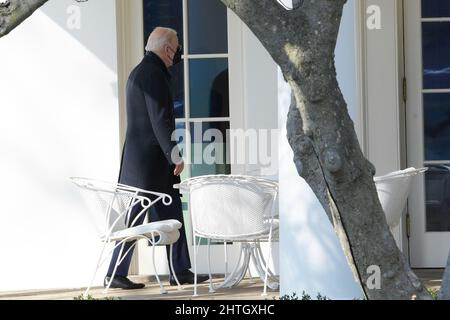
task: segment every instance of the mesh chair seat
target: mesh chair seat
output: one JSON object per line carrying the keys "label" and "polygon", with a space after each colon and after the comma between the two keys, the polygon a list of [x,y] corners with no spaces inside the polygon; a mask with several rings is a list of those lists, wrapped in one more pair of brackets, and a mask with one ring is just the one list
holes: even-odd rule
{"label": "mesh chair seat", "polygon": [[272,224],[272,241],[279,241],[279,219],[273,219],[271,223],[269,220],[264,222],[265,226],[263,229],[256,233],[251,234],[249,233],[242,235],[227,235],[223,234],[219,235],[203,234],[198,230],[197,235],[202,237],[207,238],[214,240],[219,240],[236,242],[243,241],[268,241],[268,237],[270,230]]}
{"label": "mesh chair seat", "polygon": [[142,238],[143,235],[150,239],[156,234],[158,238],[156,242],[152,245],[169,245],[175,242],[179,239],[180,234],[179,230],[183,225],[177,220],[164,220],[145,224],[130,228],[125,229],[112,233],[109,238],[112,241],[118,241],[124,239],[128,239],[128,241],[137,240]]}

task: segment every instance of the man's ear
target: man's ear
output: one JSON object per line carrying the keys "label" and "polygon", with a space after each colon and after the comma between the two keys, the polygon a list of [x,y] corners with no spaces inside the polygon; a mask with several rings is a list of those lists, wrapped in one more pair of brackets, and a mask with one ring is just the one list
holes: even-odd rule
{"label": "man's ear", "polygon": [[168,45],[165,45],[165,52],[168,57],[171,58],[170,51],[171,53],[171,51]]}

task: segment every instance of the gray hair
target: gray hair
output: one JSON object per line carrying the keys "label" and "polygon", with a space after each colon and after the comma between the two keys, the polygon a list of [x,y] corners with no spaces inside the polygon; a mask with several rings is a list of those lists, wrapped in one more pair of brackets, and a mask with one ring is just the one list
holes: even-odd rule
{"label": "gray hair", "polygon": [[146,51],[153,51],[162,49],[166,44],[170,43],[170,42],[173,38],[177,36],[177,32],[174,29],[161,27],[156,27],[150,35],[148,39],[147,44],[145,48]]}

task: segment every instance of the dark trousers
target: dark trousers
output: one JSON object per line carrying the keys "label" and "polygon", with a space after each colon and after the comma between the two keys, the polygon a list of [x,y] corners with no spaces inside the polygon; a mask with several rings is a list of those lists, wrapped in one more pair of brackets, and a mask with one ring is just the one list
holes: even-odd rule
{"label": "dark trousers", "polygon": [[[177,191],[170,195],[172,196],[172,201],[171,205],[167,206],[160,201],[152,205],[149,210],[150,216],[150,221],[154,222],[162,220],[174,219],[180,221],[183,225],[180,230],[180,238],[173,246],[173,261],[174,271],[177,273],[191,268],[191,266],[185,230],[182,208],[181,199]],[[132,249],[117,268],[116,275],[125,277],[127,276],[132,257],[133,249]],[[122,246],[118,246],[114,251],[110,264],[107,275],[111,277]],[[130,224],[142,209],[141,205],[136,205],[131,212],[129,222]],[[130,241],[125,244],[122,253],[122,257],[130,247],[135,241]],[[139,225],[143,223],[146,215],[144,213],[138,220],[135,226]],[[169,252],[171,246],[166,246],[167,252],[167,258],[169,262],[170,257]]]}

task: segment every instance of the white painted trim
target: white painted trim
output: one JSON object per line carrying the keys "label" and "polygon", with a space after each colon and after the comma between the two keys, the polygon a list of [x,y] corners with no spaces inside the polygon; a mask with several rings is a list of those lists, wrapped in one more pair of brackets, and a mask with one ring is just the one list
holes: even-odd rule
{"label": "white painted trim", "polygon": [[442,165],[440,164],[448,165],[450,162],[450,160],[445,160],[441,161],[425,161],[424,164],[425,166],[430,165]]}
{"label": "white painted trim", "polygon": [[437,18],[422,18],[421,21],[424,22],[450,22],[450,17],[441,17]]}
{"label": "white painted trim", "polygon": [[[399,129],[400,141],[399,146],[400,150],[400,163],[401,169],[408,167],[407,160],[407,129],[406,125],[407,121],[406,116],[406,103],[404,100],[404,85],[403,81],[406,76],[405,74],[404,41],[404,0],[398,0],[397,7],[397,27],[398,29],[397,34],[399,38],[398,41],[398,49],[397,56],[399,60],[398,65],[399,74],[398,83],[399,118]],[[409,260],[409,242],[406,225],[408,210],[408,205],[402,215],[398,228],[401,248],[402,251]]]}
{"label": "white painted trim", "polygon": [[366,87],[367,83],[366,68],[366,52],[367,48],[366,41],[365,9],[365,0],[356,0],[354,7],[355,26],[356,66],[356,76],[358,112],[358,117],[355,122],[355,128],[363,154],[367,157],[368,153],[367,128],[368,130],[367,107],[368,103],[367,102]]}
{"label": "white painted trim", "polygon": [[[123,144],[125,140],[126,130],[126,95],[125,88],[129,73],[139,62],[142,58],[144,50],[143,17],[143,4],[142,0],[116,0],[117,41],[118,59],[118,94],[119,98],[120,144],[120,152],[122,152]],[[130,274],[139,274],[139,245],[135,250],[130,267]]]}
{"label": "white painted trim", "polygon": [[[184,118],[185,122],[185,129],[189,130],[190,104],[190,84],[189,77],[190,79],[189,66],[189,59],[184,58],[184,92],[185,110],[185,114],[186,118]],[[187,0],[183,0],[182,7],[183,5],[183,45],[184,57],[188,57],[189,43],[188,8]],[[192,142],[191,135],[188,134],[186,137],[186,145],[185,143],[186,156],[190,163],[192,157]],[[192,170],[191,166],[187,166],[188,177],[192,177]],[[191,226],[190,234],[193,234]]]}
{"label": "white painted trim", "polygon": [[[245,96],[244,82],[245,76],[244,59],[243,57],[245,49],[243,35],[243,24],[239,17],[228,8],[228,37],[229,59],[229,75],[230,105],[230,129],[241,129],[245,128],[246,119]],[[245,174],[247,165],[243,166],[231,165],[231,174]],[[245,148],[238,150],[233,150],[233,151],[245,153]]]}
{"label": "white painted trim", "polygon": [[[404,165],[404,157],[402,153],[402,142],[404,138],[401,115],[403,102],[402,85],[403,72],[402,63],[402,41],[400,23],[401,0],[388,1],[384,0],[355,0],[357,44],[357,68],[358,98],[360,105],[360,112],[359,117],[360,125],[356,127],[364,155],[377,167],[378,175],[383,174],[389,171],[400,170]],[[366,8],[370,5],[378,5],[382,11],[382,30],[368,30],[366,24],[367,13]],[[383,118],[387,116],[380,113],[380,103],[384,104],[383,108],[389,112],[390,119],[394,119],[395,130],[389,129],[393,133],[389,141],[381,141],[382,137],[378,134],[385,125]],[[399,228],[393,231],[399,248],[404,249],[402,222]],[[389,159],[381,158],[382,146],[387,143],[389,147]],[[396,69],[391,69],[380,72],[382,68],[386,69],[385,60]]]}
{"label": "white painted trim", "polygon": [[[395,49],[394,53],[395,57],[395,65],[397,66],[396,73],[396,86],[395,90],[396,94],[396,102],[397,112],[395,112],[397,128],[396,133],[397,148],[396,167],[395,169],[399,170],[404,168],[402,161],[403,156],[401,152],[402,148],[402,136],[405,136],[402,132],[403,128],[402,123],[402,118],[401,113],[403,109],[403,96],[402,92],[403,88],[403,73],[401,65],[402,65],[402,44],[399,25],[403,22],[399,18],[399,13],[402,8],[399,4],[401,0],[395,0],[394,3],[395,16],[394,27],[394,37]],[[392,231],[400,249],[403,249],[403,229],[404,213],[403,211],[399,226],[393,229]]]}
{"label": "white painted trim", "polygon": [[[122,149],[124,142],[125,138],[126,126],[126,120],[125,95],[123,91],[126,81],[125,77],[126,71],[126,58],[127,50],[125,50],[126,33],[125,26],[126,25],[125,18],[125,5],[123,0],[116,0],[116,13],[117,47],[117,64],[118,86],[119,108],[119,136],[120,146]],[[122,150],[118,151],[122,153]]]}
{"label": "white painted trim", "polygon": [[423,89],[422,92],[425,93],[450,93],[450,89]]}
{"label": "white painted trim", "polygon": [[[414,50],[411,48],[421,48],[421,40],[420,12],[416,2],[414,6],[410,5],[418,0],[410,0],[405,2],[405,50],[406,72],[408,83],[407,94],[408,98],[407,111],[408,163],[409,166],[422,167],[424,162],[423,155],[423,139],[422,130],[416,130],[422,127],[421,119],[423,119],[422,108],[422,76],[413,76],[421,73],[421,63],[416,62],[422,60],[421,50]],[[411,228],[412,236],[410,241],[411,251],[411,263],[413,267],[424,266],[417,258],[414,249],[422,244],[417,239],[416,224],[423,224],[424,221],[417,221],[422,219],[423,214],[417,214],[418,210],[424,214],[425,210],[424,177],[419,177],[422,181],[413,185],[411,196],[408,202],[411,216]]]}
{"label": "white painted trim", "polygon": [[207,59],[228,58],[229,56],[229,54],[185,54],[184,53],[183,58],[192,59]]}
{"label": "white painted trim", "polygon": [[[397,47],[396,45],[397,71],[397,89],[398,113],[397,111],[398,119],[398,163],[399,169],[407,168],[407,156],[406,154],[407,150],[406,127],[406,104],[404,100],[403,81],[405,76],[404,47],[403,4],[403,0],[397,0],[395,3],[396,16],[395,29]],[[400,249],[409,259],[408,240],[406,232],[406,217],[408,210],[407,205],[403,212],[398,227],[394,230]]]}
{"label": "white painted trim", "polygon": [[213,117],[209,118],[208,117],[204,118],[182,118],[176,119],[176,122],[180,123],[183,122],[223,122],[230,122],[231,118],[232,117]]}
{"label": "white painted trim", "polygon": [[403,93],[402,95],[403,86],[401,85],[403,77],[403,74],[401,70],[401,62],[400,58],[401,52],[401,43],[399,31],[399,23],[400,23],[398,14],[401,9],[398,2],[402,0],[395,0],[394,3],[396,15],[394,16],[396,17],[394,25],[395,31],[394,31],[396,47],[395,45],[395,63],[397,67],[396,74],[397,78],[396,87],[397,112],[395,113],[396,117],[397,129],[397,139],[399,147],[397,151],[397,168],[402,170],[402,165],[401,161],[402,157],[401,152],[401,127],[400,114],[401,106],[403,103]]}
{"label": "white painted trim", "polygon": [[[406,68],[408,80],[407,126],[408,146],[408,166],[423,167],[425,162],[424,155],[423,110],[423,93],[428,91],[423,89],[422,51],[421,12],[420,0],[407,0],[405,3],[405,46]],[[425,197],[425,179],[423,175],[416,179],[416,183],[414,183],[409,201],[409,205],[411,217],[411,230],[412,236],[410,240],[411,246],[411,263],[413,267],[428,268],[433,268],[445,266],[449,248],[450,248],[450,232],[426,232],[425,215],[426,210]]]}

